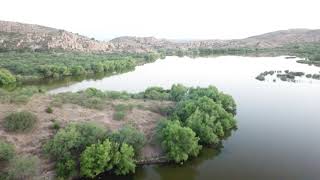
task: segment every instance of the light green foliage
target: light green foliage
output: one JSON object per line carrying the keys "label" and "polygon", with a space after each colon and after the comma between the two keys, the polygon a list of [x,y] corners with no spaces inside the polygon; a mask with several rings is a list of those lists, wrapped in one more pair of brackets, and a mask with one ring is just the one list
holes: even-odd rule
{"label": "light green foliage", "polygon": [[201,148],[201,147],[198,143],[200,139],[200,138],[196,137],[196,135],[190,128],[186,127],[182,127],[179,122],[180,121],[163,121],[159,126],[158,133],[160,137],[162,147],[164,148],[167,153],[168,157],[178,163],[178,162],[182,162],[187,160],[188,158],[193,156],[197,156]]}
{"label": "light green foliage", "polygon": [[3,161],[7,161],[13,158],[15,154],[15,149],[13,145],[6,142],[0,139],[0,162]]}
{"label": "light green foliage", "polygon": [[92,178],[101,173],[112,168],[113,166],[111,159],[112,161],[112,145],[110,141],[106,139],[103,143],[99,143],[88,146],[85,150],[81,155],[80,161],[80,165],[81,169],[80,168],[81,175]]}
{"label": "light green foliage", "polygon": [[56,52],[2,52],[0,55],[0,66],[9,70],[16,76],[21,76],[20,80],[28,80],[28,78],[38,79],[43,78],[59,78],[67,76],[77,76],[89,74],[106,73],[106,74],[119,73],[134,69],[135,66],[141,63],[153,62],[158,57],[158,53],[140,54],[135,53],[107,54],[79,53],[73,52],[62,52],[64,53]]}
{"label": "light green foliage", "polygon": [[215,127],[215,122],[214,124],[215,119],[214,116],[211,116],[211,118],[208,114],[204,113],[197,109],[187,120],[186,122],[186,126],[191,128],[197,135],[200,139],[201,144],[202,143],[209,144],[215,144],[219,142],[219,138],[218,137],[215,133],[214,129]]}
{"label": "light green foliage", "polygon": [[3,126],[7,131],[16,132],[26,132],[31,130],[34,126],[37,120],[37,117],[33,114],[27,111],[23,111],[19,112],[14,112],[10,114],[5,118]]}
{"label": "light green foliage", "polygon": [[180,84],[176,84],[172,85],[170,92],[171,98],[171,99],[175,101],[179,101],[182,100],[183,96],[184,97],[188,90],[188,88]]}
{"label": "light green foliage", "polygon": [[15,76],[11,74],[11,72],[5,69],[1,68],[0,69],[0,86],[5,85],[7,85],[12,84],[16,82],[16,80]]}
{"label": "light green foliage", "polygon": [[144,98],[156,100],[169,100],[170,98],[170,96],[167,90],[162,89],[164,88],[158,87],[149,87],[151,88],[147,88],[144,93]]}
{"label": "light green foliage", "polygon": [[27,103],[34,94],[44,92],[44,90],[34,87],[27,87],[25,88],[20,88],[16,89],[13,91],[9,91],[0,88],[0,102],[5,103],[11,103],[22,104]]}
{"label": "light green foliage", "polygon": [[125,143],[132,146],[133,147],[136,154],[140,153],[139,152],[142,148],[145,145],[146,141],[144,134],[140,132],[136,129],[133,127],[129,125],[127,125],[125,126],[119,130],[111,134],[110,137],[111,140],[120,144]]}
{"label": "light green foliage", "polygon": [[125,143],[123,143],[120,148],[119,153],[119,157],[117,162],[115,165],[115,173],[118,175],[124,175],[135,172],[135,166],[136,168],[134,157],[134,151],[133,147]]}
{"label": "light green foliage", "polygon": [[29,155],[30,156],[25,156],[27,155],[23,156],[18,156],[12,159],[9,164],[8,173],[9,179],[31,179],[39,173],[39,160],[37,157]]}

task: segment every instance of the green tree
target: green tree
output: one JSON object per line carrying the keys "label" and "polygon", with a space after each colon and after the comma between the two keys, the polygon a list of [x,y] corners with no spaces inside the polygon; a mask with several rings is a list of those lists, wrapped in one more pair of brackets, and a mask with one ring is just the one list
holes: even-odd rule
{"label": "green tree", "polygon": [[199,139],[196,135],[190,128],[186,127],[182,127],[179,122],[180,121],[162,121],[159,125],[158,129],[159,127],[158,133],[160,137],[162,147],[164,148],[167,153],[168,157],[178,163],[181,162],[186,161],[189,157],[193,156],[197,156],[199,152],[202,147],[198,144],[199,140]]}
{"label": "green tree", "polygon": [[120,144],[125,143],[132,146],[134,148],[135,154],[138,154],[139,152],[142,148],[145,145],[146,141],[144,134],[140,132],[136,129],[133,127],[129,125],[126,125],[118,131],[114,133],[111,134],[110,137],[111,140],[116,142]]}
{"label": "green tree", "polygon": [[134,151],[133,147],[125,143],[123,143],[120,148],[119,153],[119,157],[117,158],[117,162],[115,165],[115,173],[118,175],[124,175],[135,172],[135,168],[136,166],[134,158]]}
{"label": "green tree", "polygon": [[100,143],[94,144],[86,148],[84,152],[81,154],[80,163],[80,169],[81,175],[92,178],[105,171],[110,169],[114,166],[111,162],[112,157],[111,155],[112,145],[110,141],[106,140],[102,143]]}
{"label": "green tree", "polygon": [[200,142],[206,144],[215,144],[219,142],[219,139],[214,130],[215,126],[215,120],[216,120],[214,116],[209,116],[208,114],[204,113],[197,109],[187,120],[186,122],[186,126],[192,129],[197,135],[200,139]]}
{"label": "green tree", "polygon": [[183,96],[184,97],[188,90],[188,88],[180,84],[176,84],[172,85],[170,92],[171,98],[171,99],[175,101],[179,101],[182,100]]}
{"label": "green tree", "polygon": [[11,72],[3,68],[0,68],[0,86],[5,85],[7,85],[12,84],[16,82],[16,80],[15,76],[11,74]]}

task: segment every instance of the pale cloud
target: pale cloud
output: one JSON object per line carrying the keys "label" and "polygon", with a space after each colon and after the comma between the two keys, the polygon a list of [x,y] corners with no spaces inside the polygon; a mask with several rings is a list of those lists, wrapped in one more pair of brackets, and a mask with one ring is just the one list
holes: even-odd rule
{"label": "pale cloud", "polygon": [[320,15],[318,8],[320,4],[317,0],[157,0],[92,0],[88,1],[80,0],[12,0],[2,0],[0,8],[0,19],[5,20],[39,24],[57,28],[64,29],[100,39],[111,38],[118,36],[128,35],[139,36],[154,36],[162,38],[183,39],[187,38],[192,39],[213,39],[217,38],[222,39],[241,38],[266,32],[283,29],[296,28],[305,28],[320,29],[320,24],[318,19]]}

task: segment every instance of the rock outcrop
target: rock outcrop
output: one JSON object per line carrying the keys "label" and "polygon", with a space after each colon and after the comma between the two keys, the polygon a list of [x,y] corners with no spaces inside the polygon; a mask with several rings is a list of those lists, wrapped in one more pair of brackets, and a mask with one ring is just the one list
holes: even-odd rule
{"label": "rock outcrop", "polygon": [[11,49],[15,50],[20,49],[43,50],[59,49],[69,51],[92,52],[101,52],[105,53],[112,52],[148,52],[163,49],[179,49],[202,48],[272,48],[279,47],[290,44],[301,43],[320,43],[320,30],[298,29],[283,30],[250,37],[244,39],[224,40],[208,40],[186,41],[172,41],[164,39],[159,39],[152,37],[135,37],[127,36],[115,38],[108,42],[95,40],[91,38],[67,31],[43,26],[4,21],[0,21],[0,50],[6,50]]}

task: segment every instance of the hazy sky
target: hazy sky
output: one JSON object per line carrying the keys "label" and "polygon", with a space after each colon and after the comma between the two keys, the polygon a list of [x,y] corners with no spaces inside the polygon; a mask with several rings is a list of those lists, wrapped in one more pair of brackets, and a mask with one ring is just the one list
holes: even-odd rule
{"label": "hazy sky", "polygon": [[0,20],[16,21],[21,22],[38,24],[67,30],[99,39],[109,39],[114,37],[126,35],[139,36],[153,36],[161,38],[182,39],[223,39],[240,38],[276,30],[294,28],[320,28],[320,0],[156,0],[58,0],[0,0]]}

